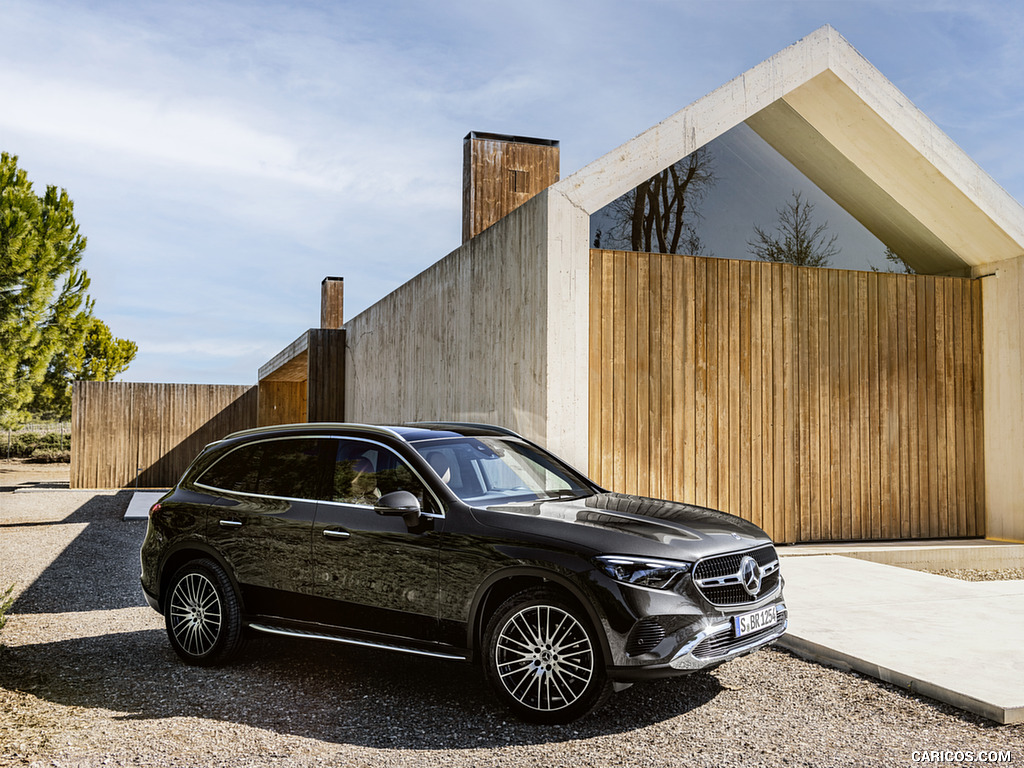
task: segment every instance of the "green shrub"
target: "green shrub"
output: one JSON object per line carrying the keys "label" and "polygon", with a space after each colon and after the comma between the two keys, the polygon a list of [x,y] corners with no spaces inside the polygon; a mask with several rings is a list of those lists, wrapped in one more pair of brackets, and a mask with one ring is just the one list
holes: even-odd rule
{"label": "green shrub", "polygon": [[26,460],[31,463],[69,463],[71,459],[69,451],[41,448],[36,448]]}
{"label": "green shrub", "polygon": [[[60,452],[70,452],[71,436],[67,433],[63,434],[56,432],[43,433],[30,431],[13,433],[10,437],[10,458],[31,458],[36,451]],[[0,440],[0,458],[7,457],[7,435],[1,435]]]}
{"label": "green shrub", "polygon": [[30,432],[21,432],[13,435],[10,444],[10,455],[13,457],[24,458],[28,457],[37,446],[39,441],[40,436],[36,433]]}
{"label": "green shrub", "polygon": [[62,451],[70,451],[70,443],[71,441],[70,434],[63,434],[55,432],[41,434],[37,443],[37,449],[44,449]]}

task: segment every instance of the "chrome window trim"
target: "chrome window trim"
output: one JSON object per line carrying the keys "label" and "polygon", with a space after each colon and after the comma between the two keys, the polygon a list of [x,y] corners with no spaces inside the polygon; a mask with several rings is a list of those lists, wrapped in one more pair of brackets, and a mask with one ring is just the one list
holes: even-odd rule
{"label": "chrome window trim", "polygon": [[[433,519],[445,519],[444,506],[432,488],[424,479],[421,473],[392,448],[387,445],[363,436],[335,435],[315,434],[317,435],[291,435],[269,436],[263,439],[247,441],[232,448],[203,471],[203,475],[234,452],[244,447],[263,443],[302,439],[345,440],[353,440],[370,444],[388,451],[406,466],[421,483],[434,501],[438,509],[442,510],[441,514],[422,511],[421,516]],[[352,507],[359,509],[373,510],[374,506],[320,499],[311,499],[302,497],[278,496],[241,491],[235,491],[205,484],[197,480],[192,483],[195,487],[217,492],[233,494],[250,498],[305,502]],[[388,434],[391,430],[379,430]]]}
{"label": "chrome window trim", "polygon": [[[348,507],[356,509],[373,511],[375,508],[373,505],[359,504],[347,502],[341,502],[329,500],[319,500],[318,503],[334,506]],[[445,515],[422,511],[420,516],[432,519],[445,519]],[[432,497],[436,498],[432,491],[430,491]]]}

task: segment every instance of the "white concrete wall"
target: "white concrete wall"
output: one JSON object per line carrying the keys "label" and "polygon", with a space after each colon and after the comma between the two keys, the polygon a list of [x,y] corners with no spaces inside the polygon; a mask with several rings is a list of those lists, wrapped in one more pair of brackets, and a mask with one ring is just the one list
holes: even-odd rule
{"label": "white concrete wall", "polygon": [[590,256],[589,239],[589,215],[552,187],[547,198],[547,287],[548,293],[547,316],[547,358],[546,363],[547,413],[545,442],[549,448],[583,472],[588,473],[589,449],[589,314],[590,310],[589,279]]}
{"label": "white concrete wall", "polygon": [[379,423],[440,419],[491,423],[511,428],[543,444],[585,470],[587,415],[587,313],[588,217],[559,199],[549,205],[548,193],[542,193],[405,284],[348,323],[346,400],[348,420]]}
{"label": "white concrete wall", "polygon": [[546,415],[544,383],[546,349],[545,236],[546,208],[535,199],[459,248],[347,323],[347,420],[385,423],[437,419],[491,422],[533,435],[542,434]]}
{"label": "white concrete wall", "polygon": [[1024,542],[1024,257],[975,269],[975,275],[995,275],[982,278],[983,302],[985,468],[987,519],[987,537],[996,539]]}

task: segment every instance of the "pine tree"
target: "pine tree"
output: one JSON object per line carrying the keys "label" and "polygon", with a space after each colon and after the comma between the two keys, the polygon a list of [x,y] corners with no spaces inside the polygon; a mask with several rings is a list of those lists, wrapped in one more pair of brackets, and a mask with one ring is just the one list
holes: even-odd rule
{"label": "pine tree", "polygon": [[34,398],[28,408],[31,413],[50,419],[67,420],[71,418],[71,385],[73,381],[109,381],[127,369],[137,353],[136,342],[115,337],[103,321],[90,316],[81,342],[70,346],[54,355],[42,382],[37,389]]}
{"label": "pine tree", "polygon": [[92,315],[93,304],[87,293],[89,278],[80,265],[86,244],[74,217],[73,203],[65,190],[49,185],[43,195],[36,195],[25,171],[19,168],[17,156],[2,152],[0,156],[0,426],[11,426],[26,418],[28,405],[34,400],[57,355],[80,355],[88,334],[96,322]]}

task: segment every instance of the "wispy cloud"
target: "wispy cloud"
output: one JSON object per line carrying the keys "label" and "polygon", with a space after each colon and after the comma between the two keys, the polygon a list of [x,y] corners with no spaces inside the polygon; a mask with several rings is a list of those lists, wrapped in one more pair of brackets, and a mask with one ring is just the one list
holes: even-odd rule
{"label": "wispy cloud", "polygon": [[142,380],[251,381],[264,359],[316,322],[319,280],[326,274],[344,274],[350,317],[458,245],[461,196],[461,139],[471,129],[559,138],[563,175],[571,172],[829,21],[1018,198],[1024,197],[1024,163],[1016,149],[1022,139],[1022,10],[1011,0],[869,0],[825,2],[734,0],[727,2],[525,0],[512,4],[480,0],[365,2],[353,0],[138,0],[3,0],[0,56],[0,148],[18,153],[35,182],[67,186],[90,244],[86,259],[99,312],[118,334],[140,340],[140,356],[128,375]]}

